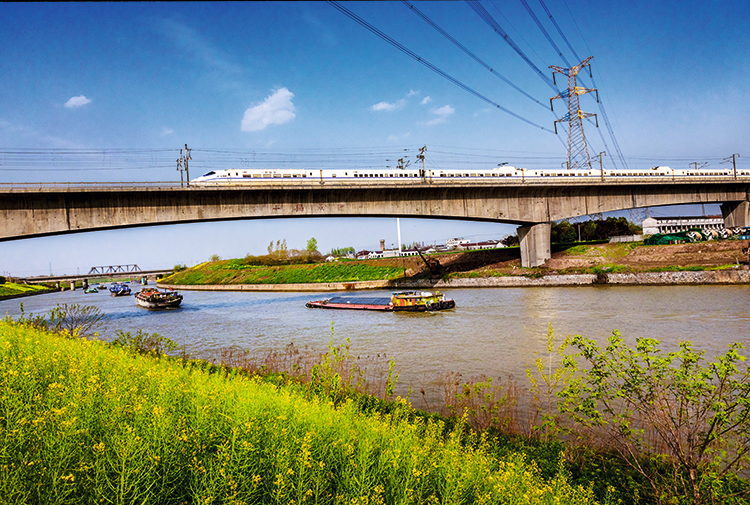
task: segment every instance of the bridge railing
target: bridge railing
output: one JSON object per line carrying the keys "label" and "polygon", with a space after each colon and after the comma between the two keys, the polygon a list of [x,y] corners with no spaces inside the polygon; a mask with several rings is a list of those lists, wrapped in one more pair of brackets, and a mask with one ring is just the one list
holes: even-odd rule
{"label": "bridge railing", "polygon": [[142,190],[225,189],[273,188],[280,186],[287,188],[296,186],[309,188],[316,187],[321,184],[330,187],[375,187],[448,186],[577,186],[630,184],[634,185],[716,183],[737,182],[748,183],[747,176],[738,180],[731,176],[691,177],[693,176],[667,177],[619,177],[613,176],[603,179],[592,176],[566,179],[541,177],[522,180],[517,178],[443,178],[403,180],[383,179],[370,179],[362,181],[337,181],[329,179],[321,182],[314,179],[293,182],[288,179],[281,180],[246,183],[238,183],[214,182],[188,185],[184,183],[168,181],[120,182],[0,182],[0,193],[17,192],[84,191],[108,190],[115,191]]}
{"label": "bridge railing", "polygon": [[41,190],[39,191],[60,190],[75,190],[98,189],[120,190],[139,189],[178,189],[186,186],[178,182],[168,181],[147,181],[145,182],[9,182],[0,182],[0,190],[5,191],[19,190],[26,191]]}

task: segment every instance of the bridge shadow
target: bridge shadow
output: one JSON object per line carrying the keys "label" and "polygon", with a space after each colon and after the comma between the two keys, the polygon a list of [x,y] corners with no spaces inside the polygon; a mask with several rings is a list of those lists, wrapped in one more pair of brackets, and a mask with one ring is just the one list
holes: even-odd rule
{"label": "bridge shadow", "polygon": [[423,261],[417,256],[413,256],[401,261],[407,273],[412,273],[399,279],[392,282],[395,288],[401,280],[409,282],[416,281],[433,285],[449,274],[467,272],[487,267],[503,267],[520,266],[520,247],[508,247],[500,249],[481,250],[431,255],[427,256],[428,260],[436,260],[440,262],[441,273],[433,275]]}

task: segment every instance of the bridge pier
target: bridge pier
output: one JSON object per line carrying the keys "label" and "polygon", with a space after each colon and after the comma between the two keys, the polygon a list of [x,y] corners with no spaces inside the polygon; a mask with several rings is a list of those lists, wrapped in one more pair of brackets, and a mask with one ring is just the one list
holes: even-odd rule
{"label": "bridge pier", "polygon": [[543,265],[547,260],[551,258],[551,223],[540,223],[529,226],[519,227],[517,231],[520,243],[521,259],[521,263],[522,267],[534,267]]}
{"label": "bridge pier", "polygon": [[750,202],[746,201],[740,202],[732,202],[722,203],[721,206],[722,217],[724,218],[725,228],[744,227],[750,226]]}

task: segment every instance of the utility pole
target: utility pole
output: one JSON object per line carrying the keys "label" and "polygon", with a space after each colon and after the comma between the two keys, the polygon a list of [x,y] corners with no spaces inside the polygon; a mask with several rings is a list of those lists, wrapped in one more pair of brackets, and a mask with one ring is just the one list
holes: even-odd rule
{"label": "utility pole", "polygon": [[422,178],[426,178],[426,169],[425,158],[426,146],[423,146],[423,147],[419,149],[419,153],[416,157],[418,161],[422,161],[423,166],[422,171],[422,175],[421,173]]}
{"label": "utility pole", "polygon": [[603,182],[604,180],[603,161],[603,156],[606,156],[606,151],[603,151],[594,157],[598,157],[600,165],[601,179]]}
{"label": "utility pole", "polygon": [[723,164],[729,163],[730,157],[733,167],[734,179],[736,180],[737,179],[736,158],[741,156],[740,155],[739,153],[735,153],[725,158],[722,159],[724,160],[720,163]]}
{"label": "utility pole", "polygon": [[708,162],[704,162],[700,164],[700,167],[698,166],[699,164],[698,162],[693,162],[689,164],[689,166],[693,166],[694,169],[697,170],[704,167],[708,165]]}
{"label": "utility pole", "polygon": [[182,166],[182,149],[181,151],[180,156],[181,157],[176,160],[177,165],[177,169],[180,173],[181,179],[181,187],[184,186]]}
{"label": "utility pole", "polygon": [[187,144],[185,144],[185,146],[184,151],[185,149],[184,163],[186,176],[186,180],[187,186],[189,186],[190,180],[189,178],[188,161],[192,159],[191,154],[191,149],[188,149]]}

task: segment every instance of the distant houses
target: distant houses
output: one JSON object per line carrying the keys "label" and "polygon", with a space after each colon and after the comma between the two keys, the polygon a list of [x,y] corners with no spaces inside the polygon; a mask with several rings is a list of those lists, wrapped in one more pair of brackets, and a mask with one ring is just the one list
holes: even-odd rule
{"label": "distant houses", "polygon": [[423,254],[430,254],[442,252],[463,251],[500,248],[505,247],[499,240],[490,240],[479,242],[471,242],[470,240],[462,238],[453,238],[446,241],[445,245],[430,245],[419,248],[418,252],[416,248],[407,248],[402,250],[385,248],[385,240],[380,240],[380,249],[375,251],[363,250],[356,252],[352,257],[359,260],[413,256],[417,256],[420,252]]}

